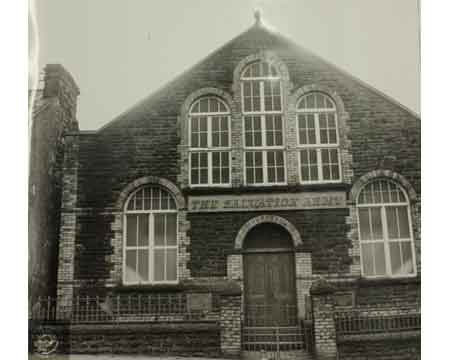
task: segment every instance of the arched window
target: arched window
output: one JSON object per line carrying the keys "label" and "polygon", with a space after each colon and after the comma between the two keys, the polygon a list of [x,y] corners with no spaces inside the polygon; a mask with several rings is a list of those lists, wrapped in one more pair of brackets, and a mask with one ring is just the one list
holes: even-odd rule
{"label": "arched window", "polygon": [[190,185],[194,187],[211,185],[216,186],[225,186],[230,184],[230,112],[228,106],[220,99],[216,97],[203,97],[194,102],[190,110],[189,116],[190,150]]}
{"label": "arched window", "polygon": [[274,65],[266,61],[257,61],[246,66],[241,74],[242,107],[244,115],[244,139],[245,155],[244,159],[245,167],[245,180],[246,184],[262,185],[267,184],[282,184],[286,182],[285,169],[284,134],[282,106],[281,78]]}
{"label": "arched window", "polygon": [[298,138],[300,173],[300,179],[302,183],[339,182],[341,178],[338,129],[337,124],[337,117],[336,106],[331,98],[323,93],[319,92],[311,92],[300,98],[296,108],[297,114]]}
{"label": "arched window", "polygon": [[359,236],[361,247],[361,258],[363,275],[369,277],[394,277],[415,275],[415,263],[414,246],[409,205],[406,193],[394,181],[383,179],[378,179],[367,184],[359,194],[357,200],[359,231]]}
{"label": "arched window", "polygon": [[124,234],[124,264],[123,279],[125,284],[166,283],[177,282],[178,277],[177,272],[177,207],[174,199],[166,190],[157,186],[147,186],[139,189],[130,196],[125,205]]}

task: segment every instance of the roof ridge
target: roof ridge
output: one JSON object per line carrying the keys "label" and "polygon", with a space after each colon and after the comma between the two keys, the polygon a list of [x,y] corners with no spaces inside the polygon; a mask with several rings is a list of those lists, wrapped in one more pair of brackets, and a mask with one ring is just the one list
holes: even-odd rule
{"label": "roof ridge", "polygon": [[240,37],[246,34],[257,26],[267,28],[262,25],[258,25],[255,23],[244,31],[235,36],[224,44],[211,52],[207,55],[202,58],[193,65],[184,70],[177,75],[171,80],[158,88],[151,93],[140,100],[122,112],[110,121],[99,128],[98,131],[102,131],[106,129],[117,121],[118,121],[131,110],[136,107],[143,103],[147,100],[155,96],[162,91],[178,81],[181,78],[208,59],[216,54]]}

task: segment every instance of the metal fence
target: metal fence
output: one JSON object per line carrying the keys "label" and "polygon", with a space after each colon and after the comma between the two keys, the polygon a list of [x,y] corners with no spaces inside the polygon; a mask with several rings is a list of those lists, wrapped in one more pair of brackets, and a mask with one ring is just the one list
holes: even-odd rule
{"label": "metal fence", "polygon": [[304,349],[305,347],[305,335],[303,322],[298,320],[297,306],[293,305],[273,306],[256,305],[245,307],[245,313],[242,328],[242,349],[245,351],[258,352],[262,351],[272,355],[271,357],[279,358],[280,352],[294,351]]}
{"label": "metal fence", "polygon": [[355,312],[345,313],[347,312],[335,313],[335,322],[337,334],[342,335],[373,333],[394,332],[414,330],[420,330],[421,324],[420,314],[390,315],[384,315],[376,316],[360,314]]}
{"label": "metal fence", "polygon": [[192,311],[187,305],[186,294],[182,293],[178,294],[119,295],[111,296],[92,296],[86,295],[74,297],[71,306],[65,306],[58,302],[56,298],[48,297],[35,299],[30,314],[30,319],[44,321],[55,321],[64,320],[76,323],[103,322],[151,321],[168,321],[204,319],[213,318],[218,316],[219,309],[213,306],[211,310],[202,310]]}

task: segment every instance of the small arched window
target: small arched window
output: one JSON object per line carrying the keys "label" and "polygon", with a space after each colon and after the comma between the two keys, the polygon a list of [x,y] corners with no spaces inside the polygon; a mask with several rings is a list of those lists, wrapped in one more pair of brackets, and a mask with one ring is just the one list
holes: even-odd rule
{"label": "small arched window", "polygon": [[194,102],[191,107],[189,114],[190,152],[190,185],[194,187],[211,185],[214,186],[228,186],[230,183],[230,112],[228,106],[220,99],[216,97],[203,97]]}
{"label": "small arched window", "polygon": [[177,240],[177,208],[174,198],[164,189],[158,186],[146,186],[137,190],[130,196],[125,205],[124,226],[124,264],[123,279],[125,284],[166,283],[177,282],[177,255],[178,251]]}
{"label": "small arched window", "polygon": [[242,107],[244,115],[243,122],[245,155],[244,159],[245,167],[245,184],[259,185],[282,184],[286,182],[285,170],[284,129],[282,111],[282,93],[281,78],[275,66],[269,62],[261,60],[251,63],[244,68],[241,75]]}
{"label": "small arched window", "polygon": [[406,193],[395,182],[385,179],[377,179],[367,184],[360,192],[357,199],[359,234],[361,249],[362,274],[367,277],[394,277],[415,275],[415,262],[414,247],[409,202]]}
{"label": "small arched window", "polygon": [[311,92],[301,97],[296,108],[297,116],[300,177],[302,183],[339,182],[341,178],[338,128],[336,107],[334,101],[328,96],[320,92]]}

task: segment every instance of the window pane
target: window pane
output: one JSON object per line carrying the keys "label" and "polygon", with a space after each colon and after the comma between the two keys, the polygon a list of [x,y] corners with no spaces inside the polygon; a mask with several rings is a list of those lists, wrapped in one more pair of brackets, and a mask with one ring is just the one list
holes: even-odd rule
{"label": "window pane", "polygon": [[402,256],[403,267],[402,269],[403,273],[408,274],[410,274],[414,272],[413,260],[412,253],[412,244],[409,240],[408,242],[401,242]]}
{"label": "window pane", "polygon": [[146,250],[139,250],[138,253],[138,258],[139,272],[138,270],[139,281],[147,282],[149,279],[149,270],[148,266],[149,262],[149,257],[148,250],[144,249]]}
{"label": "window pane", "polygon": [[199,184],[199,172],[196,170],[191,170],[191,184],[195,185],[198,184]]}
{"label": "window pane", "polygon": [[161,206],[160,204],[161,190],[158,188],[153,188],[152,191],[152,209],[155,210],[159,210]]}
{"label": "window pane", "polygon": [[218,100],[214,98],[210,98],[209,101],[209,111],[212,112],[218,112],[219,110]]}
{"label": "window pane", "polygon": [[224,185],[225,184],[229,183],[230,179],[229,181],[229,168],[227,167],[222,169],[222,177],[221,181]]}
{"label": "window pane", "polygon": [[370,208],[371,219],[372,225],[372,233],[373,239],[383,239],[382,221],[381,218],[381,207],[377,207],[379,208]]}
{"label": "window pane", "polygon": [[269,168],[268,169],[268,181],[269,183],[273,183],[276,182],[275,169],[276,168],[271,167]]}
{"label": "window pane", "polygon": [[176,253],[177,255],[177,250],[175,249],[167,249],[167,276],[166,280],[171,281],[175,281],[177,278],[177,258]]}
{"label": "window pane", "polygon": [[208,182],[208,169],[203,169],[203,167],[200,171],[200,183],[203,184],[207,184]]}
{"label": "window pane", "polygon": [[393,276],[394,275],[398,275],[402,273],[402,265],[400,247],[400,242],[391,242],[390,245],[391,266]]}
{"label": "window pane", "polygon": [[275,152],[271,151],[269,152],[267,152],[267,164],[269,167],[273,167],[275,164]]}
{"label": "window pane", "polygon": [[127,225],[126,223],[127,231],[127,238],[126,240],[127,246],[136,246],[137,242],[136,236],[137,232],[137,215],[133,215],[129,214],[128,216],[127,214]]}
{"label": "window pane", "polygon": [[388,235],[390,239],[395,239],[399,238],[398,228],[397,213],[397,209],[394,207],[386,207],[386,215],[388,230]]}
{"label": "window pane", "polygon": [[361,248],[362,252],[363,273],[367,276],[372,276],[375,274],[375,270],[374,266],[375,266],[373,258],[373,250],[372,245],[373,244],[370,243],[366,244],[362,244]]}
{"label": "window pane", "polygon": [[382,243],[374,243],[373,246],[374,246],[375,262],[375,274],[378,275],[385,275],[386,273],[386,266],[385,257],[384,244]]}
{"label": "window pane", "polygon": [[148,244],[149,223],[148,222],[149,217],[148,214],[140,214],[138,219],[139,227],[139,246],[147,246]]}
{"label": "window pane", "polygon": [[170,214],[165,214],[166,218],[166,242],[168,246],[175,245],[177,244],[177,215],[174,213]]}
{"label": "window pane", "polygon": [[212,146],[216,147],[220,146],[220,133],[216,132],[215,132],[213,133],[212,134]]}
{"label": "window pane", "polygon": [[136,259],[137,254],[136,250],[127,250],[126,253],[126,262],[125,277],[125,281],[128,282],[135,282],[138,280],[137,271],[136,266],[137,268],[137,257]]}
{"label": "window pane", "polygon": [[154,214],[154,242],[156,246],[161,246],[165,245],[165,240],[164,242],[165,236],[165,215],[163,214]]}
{"label": "window pane", "polygon": [[408,216],[407,207],[405,206],[403,207],[397,207],[400,232],[400,238],[409,238],[410,236],[410,229]]}
{"label": "window pane", "polygon": [[221,176],[220,175],[220,168],[213,168],[212,171],[213,183],[216,184],[220,183]]}
{"label": "window pane", "polygon": [[157,281],[161,281],[165,280],[164,272],[165,262],[165,250],[163,249],[155,249],[154,252],[154,280]]}
{"label": "window pane", "polygon": [[362,241],[371,239],[371,235],[369,217],[369,209],[367,208],[360,208],[358,211],[359,218],[359,222],[361,241]]}
{"label": "window pane", "polygon": [[263,181],[263,172],[262,168],[256,168],[255,171],[255,183],[262,183]]}

